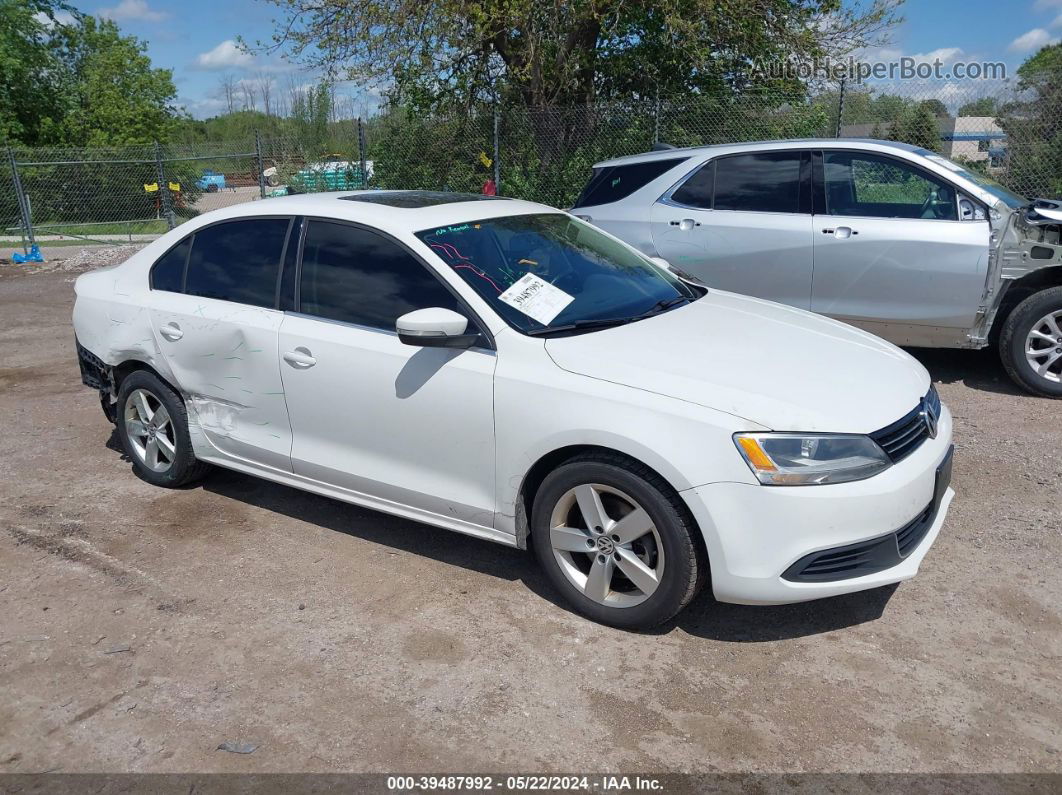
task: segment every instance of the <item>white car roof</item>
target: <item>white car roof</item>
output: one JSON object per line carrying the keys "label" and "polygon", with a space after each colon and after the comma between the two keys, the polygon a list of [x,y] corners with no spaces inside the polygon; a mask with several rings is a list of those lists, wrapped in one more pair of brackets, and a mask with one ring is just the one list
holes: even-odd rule
{"label": "white car roof", "polygon": [[903,143],[873,139],[853,138],[806,138],[804,139],[770,140],[663,149],[605,160],[595,164],[594,168],[622,165],[679,157],[728,154],[752,150],[762,151],[767,150],[806,149],[810,147],[851,148],[867,149],[883,151],[898,150],[908,153],[916,153],[922,151],[917,147]]}
{"label": "white car roof", "polygon": [[196,219],[208,222],[241,217],[271,215],[300,215],[358,222],[388,231],[407,233],[449,225],[505,216],[560,212],[554,207],[521,200],[466,194],[427,191],[363,190],[301,194],[245,203],[205,213]]}

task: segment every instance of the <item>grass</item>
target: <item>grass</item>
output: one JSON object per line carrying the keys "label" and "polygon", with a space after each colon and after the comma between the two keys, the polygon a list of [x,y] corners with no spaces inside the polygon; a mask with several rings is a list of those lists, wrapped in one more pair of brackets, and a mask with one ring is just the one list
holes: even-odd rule
{"label": "grass", "polygon": [[[34,232],[35,236],[60,235],[75,235],[97,237],[120,237],[130,234],[164,234],[169,228],[165,220],[148,220],[106,223],[78,224],[74,223],[50,224],[34,224]],[[8,233],[18,234],[18,228],[14,228]]]}

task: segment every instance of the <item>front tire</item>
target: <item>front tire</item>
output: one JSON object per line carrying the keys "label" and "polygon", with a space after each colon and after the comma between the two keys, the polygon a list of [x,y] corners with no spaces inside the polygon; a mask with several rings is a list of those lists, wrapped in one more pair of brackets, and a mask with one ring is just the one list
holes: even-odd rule
{"label": "front tire", "polygon": [[180,396],[168,385],[152,373],[138,369],[122,381],[117,400],[117,428],[123,449],[132,462],[134,471],[140,478],[154,485],[167,488],[177,488],[199,479],[208,471],[209,466],[195,459],[191,444],[185,405]]}
{"label": "front tire", "polygon": [[1047,397],[1062,398],[1062,287],[1055,287],[1035,293],[1024,300],[1010,313],[1005,322],[999,339],[1000,355],[1005,368],[1015,382],[1031,393]]}
{"label": "front tire", "polygon": [[552,583],[578,612],[600,623],[626,629],[648,629],[672,618],[693,599],[706,577],[708,565],[691,516],[674,490],[654,471],[614,454],[595,454],[567,461],[545,478],[536,495],[532,511],[532,542],[536,555]]}

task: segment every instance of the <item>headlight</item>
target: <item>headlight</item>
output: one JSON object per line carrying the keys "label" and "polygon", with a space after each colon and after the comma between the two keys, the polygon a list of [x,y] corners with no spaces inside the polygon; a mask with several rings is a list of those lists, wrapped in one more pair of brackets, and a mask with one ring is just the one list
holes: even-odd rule
{"label": "headlight", "polygon": [[739,451],[761,483],[768,485],[813,485],[842,483],[868,478],[887,468],[892,464],[882,449],[867,436],[776,433],[740,433],[733,436]]}

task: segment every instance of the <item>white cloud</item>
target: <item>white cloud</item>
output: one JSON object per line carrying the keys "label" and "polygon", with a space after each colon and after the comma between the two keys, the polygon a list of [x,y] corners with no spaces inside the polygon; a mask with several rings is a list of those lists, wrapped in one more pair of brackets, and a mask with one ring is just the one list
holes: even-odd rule
{"label": "white cloud", "polygon": [[1062,6],[1062,0],[1036,0],[1033,7],[1037,10],[1042,10],[1050,8]]}
{"label": "white cloud", "polygon": [[[76,22],[75,18],[70,12],[59,10],[54,12],[54,22],[60,25],[71,25]],[[33,16],[35,20],[46,27],[50,28],[53,23],[52,19],[44,12],[39,12]]]}
{"label": "white cloud", "polygon": [[917,63],[933,63],[939,61],[942,63],[947,63],[955,60],[965,52],[960,47],[950,47],[948,48],[940,48],[927,53],[914,54],[910,56]]}
{"label": "white cloud", "polygon": [[1008,50],[1016,52],[1027,52],[1039,49],[1046,45],[1054,42],[1054,39],[1048,31],[1042,28],[1035,28],[1020,36],[1013,40],[1008,47]]}
{"label": "white cloud", "polygon": [[196,68],[204,70],[220,70],[250,66],[254,60],[252,56],[239,48],[233,40],[228,39],[223,41],[211,50],[197,55],[194,64]]}
{"label": "white cloud", "polygon": [[1062,28],[1062,12],[1052,21],[1051,26],[1053,28]]}
{"label": "white cloud", "polygon": [[101,18],[115,20],[139,20],[149,22],[157,22],[166,19],[169,15],[168,13],[151,9],[147,0],[121,0],[116,6],[109,8],[101,8],[98,13]]}
{"label": "white cloud", "polygon": [[195,118],[200,119],[206,118],[224,113],[227,109],[225,102],[219,98],[208,97],[201,99],[183,99],[179,100],[179,104],[189,113]]}

